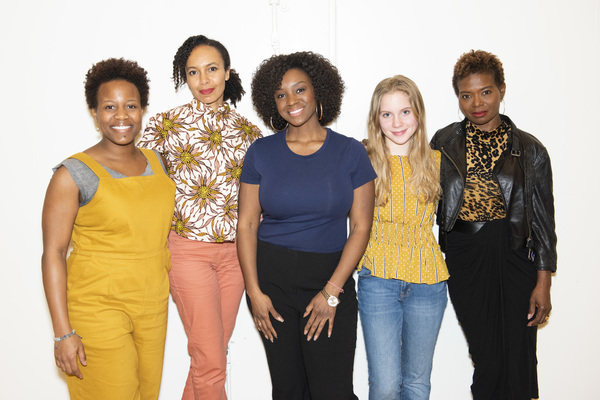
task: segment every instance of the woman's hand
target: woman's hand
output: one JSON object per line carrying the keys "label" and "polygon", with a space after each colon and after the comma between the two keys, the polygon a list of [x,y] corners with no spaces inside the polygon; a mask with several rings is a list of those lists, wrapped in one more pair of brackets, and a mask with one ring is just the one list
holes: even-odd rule
{"label": "woman's hand", "polygon": [[82,366],[86,366],[86,356],[83,344],[79,336],[76,334],[61,341],[56,344],[54,353],[56,364],[60,369],[68,375],[74,375],[83,380],[83,375],[78,365],[78,359]]}
{"label": "woman's hand", "polygon": [[270,316],[283,323],[283,319],[277,312],[273,306],[271,299],[260,290],[257,273],[257,234],[262,210],[259,199],[259,185],[246,184],[242,182],[240,186],[238,205],[239,212],[238,216],[237,237],[236,241],[238,256],[244,279],[247,295],[251,301],[253,319],[257,329],[263,334],[266,339],[272,341],[278,336],[271,322]]}
{"label": "woman's hand", "polygon": [[336,308],[329,305],[326,298],[319,292],[311,301],[307,307],[303,317],[310,315],[304,330],[304,334],[307,335],[307,341],[310,341],[313,336],[315,341],[317,340],[324,327],[325,323],[328,322],[328,337],[331,337],[336,309]]}
{"label": "woman's hand", "polygon": [[262,333],[266,339],[272,342],[277,336],[276,332],[271,322],[270,315],[280,322],[284,322],[283,318],[278,313],[273,306],[269,297],[262,292],[250,297],[254,322],[258,331]]}
{"label": "woman's hand", "polygon": [[537,283],[531,294],[530,298],[528,316],[527,315],[529,321],[528,326],[535,326],[544,323],[548,320],[550,312],[552,308],[550,296],[551,276],[551,271],[538,271]]}

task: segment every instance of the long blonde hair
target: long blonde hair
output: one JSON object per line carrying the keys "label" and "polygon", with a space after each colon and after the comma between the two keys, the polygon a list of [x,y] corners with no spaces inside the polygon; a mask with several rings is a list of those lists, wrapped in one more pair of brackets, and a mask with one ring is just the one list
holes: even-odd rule
{"label": "long blonde hair", "polygon": [[408,160],[412,170],[412,174],[408,181],[408,185],[411,191],[419,196],[419,200],[427,203],[435,201],[441,196],[441,187],[439,181],[439,169],[436,164],[427,139],[425,107],[421,94],[416,84],[410,79],[399,74],[381,81],[376,87],[373,93],[367,122],[368,136],[367,153],[378,176],[375,180],[375,206],[384,206],[389,199],[391,175],[389,161],[389,150],[379,123],[380,102],[384,95],[398,91],[404,92],[408,96],[412,110],[418,123],[418,127],[415,133],[409,141],[410,146]]}

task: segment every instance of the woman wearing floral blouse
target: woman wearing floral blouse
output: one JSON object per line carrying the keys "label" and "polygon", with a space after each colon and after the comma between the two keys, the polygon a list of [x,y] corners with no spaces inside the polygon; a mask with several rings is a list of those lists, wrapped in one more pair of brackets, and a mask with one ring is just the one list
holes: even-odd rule
{"label": "woman wearing floral blouse", "polygon": [[138,146],[159,150],[169,163],[169,174],[176,184],[175,209],[169,241],[173,267],[169,275],[172,296],[178,308],[188,339],[188,348],[191,359],[190,369],[182,399],[226,399],[224,385],[226,377],[226,349],[233,330],[244,286],[235,246],[239,179],[246,150],[254,140],[261,136],[259,129],[235,111],[227,102],[235,105],[244,93],[239,76],[230,66],[229,54],[221,43],[201,35],[188,38],[178,50],[173,61],[173,78],[176,89],[186,83],[195,98],[189,103],[151,117]]}

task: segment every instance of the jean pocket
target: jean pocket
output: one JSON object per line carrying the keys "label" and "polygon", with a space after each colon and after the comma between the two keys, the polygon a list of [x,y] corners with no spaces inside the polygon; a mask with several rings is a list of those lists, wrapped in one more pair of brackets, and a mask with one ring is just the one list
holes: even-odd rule
{"label": "jean pocket", "polygon": [[363,265],[362,269],[358,272],[358,277],[360,278],[364,278],[371,277],[372,275],[371,271],[368,269]]}

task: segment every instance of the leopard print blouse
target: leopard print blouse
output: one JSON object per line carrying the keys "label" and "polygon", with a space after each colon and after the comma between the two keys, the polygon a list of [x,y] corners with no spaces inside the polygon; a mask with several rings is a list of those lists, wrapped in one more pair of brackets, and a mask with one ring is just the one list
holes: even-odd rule
{"label": "leopard print blouse", "polygon": [[493,180],[492,171],[501,154],[506,150],[508,137],[510,133],[510,127],[504,122],[495,130],[488,132],[482,131],[469,121],[466,126],[467,172],[463,203],[458,218],[467,221],[488,221],[500,219],[506,217],[503,199],[497,182]]}

